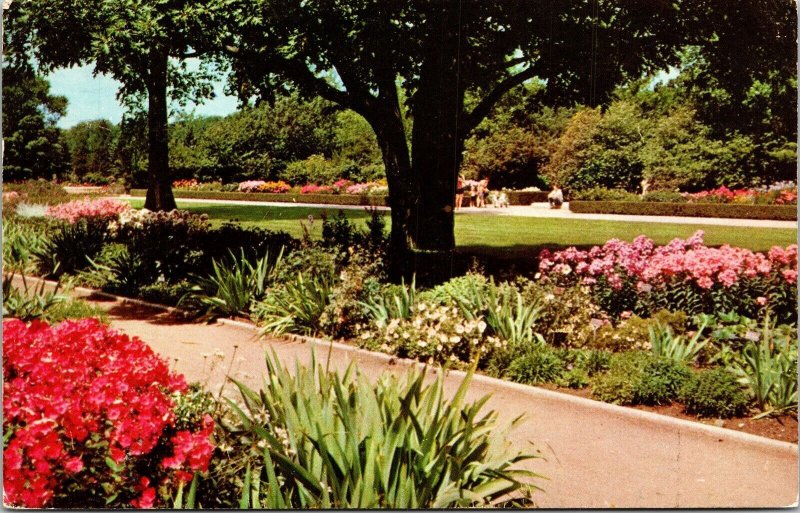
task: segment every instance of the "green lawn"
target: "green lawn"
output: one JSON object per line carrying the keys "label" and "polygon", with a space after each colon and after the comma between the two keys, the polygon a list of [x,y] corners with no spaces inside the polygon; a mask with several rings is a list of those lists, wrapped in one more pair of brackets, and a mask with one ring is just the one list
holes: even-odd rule
{"label": "green lawn", "polygon": [[[705,242],[710,245],[728,244],[763,251],[774,245],[786,246],[797,241],[797,229],[752,228],[700,225],[560,219],[485,215],[477,214],[457,214],[455,230],[458,248],[473,252],[521,256],[528,253],[535,247],[587,246],[601,244],[612,238],[630,240],[641,234],[647,235],[659,244],[664,244],[676,237],[686,238],[699,229],[705,230]],[[213,224],[235,220],[246,226],[255,226],[284,231],[298,237],[302,235],[301,220],[307,223],[313,236],[319,237],[321,233],[321,212],[326,211],[333,214],[337,208],[282,207],[253,205],[225,205],[205,203],[183,203],[178,199],[178,206],[194,212],[207,213]],[[344,210],[346,216],[363,224],[369,215],[363,210]],[[143,200],[130,200],[134,207],[141,208]],[[309,216],[314,219],[309,226]]]}

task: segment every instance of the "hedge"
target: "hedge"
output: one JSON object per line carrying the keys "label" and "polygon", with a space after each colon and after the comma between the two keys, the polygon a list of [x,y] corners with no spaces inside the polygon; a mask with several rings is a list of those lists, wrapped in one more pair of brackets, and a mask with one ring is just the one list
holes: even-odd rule
{"label": "hedge", "polygon": [[723,218],[758,219],[797,221],[797,205],[754,205],[732,204],[695,203],[626,202],[622,201],[570,201],[569,206],[570,211],[578,213],[589,213],[639,215],[672,216]]}
{"label": "hedge", "polygon": [[[366,195],[332,194],[251,193],[239,192],[205,191],[195,191],[174,189],[173,192],[176,198],[218,200],[241,200],[263,202],[301,203],[343,205],[374,206],[388,206],[388,197],[383,195],[370,196]],[[131,189],[130,195],[137,197],[146,197],[146,189]]]}
{"label": "hedge", "polygon": [[502,191],[507,194],[510,205],[529,205],[532,203],[546,202],[548,201],[547,197],[548,193],[547,191]]}
{"label": "hedge", "polygon": [[[367,195],[332,194],[248,193],[242,192],[198,191],[176,189],[172,190],[176,198],[219,200],[240,200],[270,202],[301,203],[331,204],[336,205],[388,206],[388,196],[382,195],[371,196]],[[523,191],[504,191],[508,197],[510,205],[528,205],[535,202],[547,202],[547,192]],[[146,196],[146,189],[132,189],[130,195],[138,197]]]}

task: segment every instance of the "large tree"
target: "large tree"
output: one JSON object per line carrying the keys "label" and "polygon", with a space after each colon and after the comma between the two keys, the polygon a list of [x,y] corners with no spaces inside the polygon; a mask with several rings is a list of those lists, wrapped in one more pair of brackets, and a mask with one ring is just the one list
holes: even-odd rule
{"label": "large tree", "polygon": [[203,39],[214,30],[214,10],[204,3],[186,0],[17,0],[9,8],[6,29],[11,35],[10,44],[18,51],[33,55],[42,70],[48,71],[54,68],[92,63],[96,74],[108,74],[123,84],[117,97],[130,104],[140,102],[146,94],[148,118],[148,167],[149,185],[145,207],[156,210],[175,209],[169,170],[167,128],[169,99],[181,102],[191,99],[199,100],[213,95],[209,80],[212,75],[210,68],[201,64],[198,70],[189,71],[186,59],[196,55],[195,47],[203,46]]}
{"label": "large tree", "polygon": [[[548,103],[602,103],[619,82],[677,62],[674,49],[687,41],[681,0],[555,1],[507,0],[499,3],[480,0],[450,0],[399,2],[394,0],[226,0],[230,26],[224,46],[231,58],[239,93],[270,95],[288,81],[310,95],[318,95],[361,114],[371,124],[381,148],[389,186],[392,211],[392,253],[402,262],[410,249],[449,253],[454,247],[453,197],[465,139],[507,91],[536,77],[545,83],[541,97]],[[406,106],[414,123],[403,119]],[[465,102],[467,92],[473,101]]]}
{"label": "large tree", "polygon": [[26,62],[12,58],[4,59],[2,91],[4,107],[2,113],[3,135],[5,142],[3,161],[3,179],[9,181],[37,178],[50,179],[54,176],[60,176],[67,169],[69,156],[66,145],[57,126],[58,120],[66,113],[67,101],[65,97],[51,95],[49,83],[43,78]]}

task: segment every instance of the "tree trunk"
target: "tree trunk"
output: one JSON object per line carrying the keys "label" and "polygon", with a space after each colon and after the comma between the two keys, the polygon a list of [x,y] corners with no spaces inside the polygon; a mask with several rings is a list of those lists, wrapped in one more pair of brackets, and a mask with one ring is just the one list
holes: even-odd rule
{"label": "tree trunk", "polygon": [[155,211],[163,210],[168,211],[177,208],[172,189],[169,170],[168,149],[167,79],[168,57],[166,52],[152,50],[148,83],[148,167],[149,185],[146,197],[145,208]]}
{"label": "tree trunk", "polygon": [[463,142],[460,137],[459,128],[463,113],[464,91],[459,79],[459,23],[458,8],[446,3],[442,8],[436,27],[432,27],[427,45],[428,50],[421,70],[418,89],[414,97],[413,111],[414,121],[412,132],[412,174],[419,185],[419,200],[412,218],[411,233],[415,249],[451,253],[455,247],[454,230],[454,204],[456,183],[462,156]]}
{"label": "tree trunk", "polygon": [[391,228],[389,254],[389,279],[398,283],[401,279],[409,280],[414,271],[409,253],[411,238],[409,231],[410,218],[414,208],[415,199],[410,160],[402,118],[399,113],[399,104],[396,114],[383,117],[376,121],[373,127],[381,150],[389,188],[389,202],[391,209]]}

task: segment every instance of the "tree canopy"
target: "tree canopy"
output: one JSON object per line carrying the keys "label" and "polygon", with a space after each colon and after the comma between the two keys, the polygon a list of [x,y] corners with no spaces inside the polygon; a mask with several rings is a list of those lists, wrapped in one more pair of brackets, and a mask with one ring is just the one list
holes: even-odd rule
{"label": "tree canopy", "polygon": [[195,48],[201,46],[207,35],[213,33],[214,10],[208,5],[187,0],[74,0],[54,2],[47,0],[17,0],[9,10],[7,29],[10,35],[10,44],[20,53],[33,56],[42,71],[92,62],[95,72],[109,75],[122,83],[118,96],[122,101],[131,105],[140,104],[146,95],[148,106],[148,171],[150,182],[146,204],[151,209],[170,209],[176,207],[170,185],[167,138],[167,108],[168,98],[178,102],[208,98],[214,93],[208,79],[214,75],[207,59],[194,71],[188,67],[186,59],[197,55]]}

